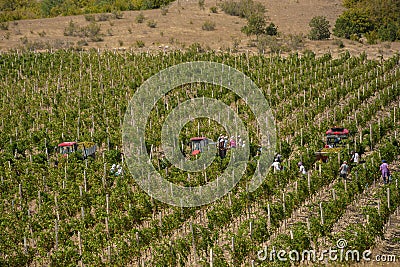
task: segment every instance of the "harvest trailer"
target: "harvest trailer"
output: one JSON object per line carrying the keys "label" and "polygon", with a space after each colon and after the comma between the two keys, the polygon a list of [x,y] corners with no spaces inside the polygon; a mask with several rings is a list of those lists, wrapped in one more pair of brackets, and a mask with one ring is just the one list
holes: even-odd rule
{"label": "harvest trailer", "polygon": [[196,155],[203,152],[210,147],[209,146],[209,145],[213,145],[215,144],[212,140],[205,137],[192,137],[194,138],[190,138],[190,142],[189,142],[191,153],[191,155]]}
{"label": "harvest trailer", "polygon": [[97,148],[95,143],[93,142],[63,142],[58,145],[57,150],[58,153],[65,156],[71,153],[78,152],[82,153],[82,157],[85,159],[89,157],[90,156],[94,158],[95,157],[95,153]]}

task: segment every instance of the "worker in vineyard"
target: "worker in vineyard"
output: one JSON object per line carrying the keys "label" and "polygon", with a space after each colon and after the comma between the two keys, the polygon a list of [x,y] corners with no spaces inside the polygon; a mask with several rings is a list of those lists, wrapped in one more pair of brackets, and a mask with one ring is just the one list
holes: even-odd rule
{"label": "worker in vineyard", "polygon": [[225,139],[222,135],[222,138],[219,138],[218,147],[219,155],[221,159],[225,158],[226,154],[226,150]]}
{"label": "worker in vineyard", "polygon": [[354,151],[351,151],[351,157],[350,161],[356,165],[359,163],[360,157],[358,153]]}
{"label": "worker in vineyard", "polygon": [[240,135],[238,135],[237,138],[237,145],[240,149],[242,147],[243,143],[243,141]]}
{"label": "worker in vineyard", "polygon": [[234,136],[231,136],[229,143],[230,148],[236,148],[236,142],[234,138]]}
{"label": "worker in vineyard", "polygon": [[115,174],[115,176],[120,176],[122,173],[122,166],[118,164],[116,167],[116,171],[117,170]]}
{"label": "worker in vineyard", "polygon": [[280,162],[276,159],[275,159],[271,166],[273,168],[274,172],[275,173],[276,173],[282,170],[282,168]]}
{"label": "worker in vineyard", "polygon": [[282,161],[282,155],[278,153],[276,153],[274,157],[274,161],[278,161],[280,164]]}
{"label": "worker in vineyard", "polygon": [[112,174],[115,174],[116,168],[116,164],[113,164],[110,170],[111,175]]}
{"label": "worker in vineyard", "polygon": [[305,167],[301,161],[299,162],[298,163],[299,171],[301,174],[306,175],[307,173],[306,169],[305,168]]}
{"label": "worker in vineyard", "polygon": [[333,147],[337,147],[340,142],[340,138],[339,137],[335,137],[334,142],[334,143]]}
{"label": "worker in vineyard", "polygon": [[349,166],[347,165],[347,161],[344,161],[342,165],[340,166],[339,171],[340,173],[340,177],[344,178],[342,179],[347,179],[348,172],[349,170]]}
{"label": "worker in vineyard", "polygon": [[382,177],[384,184],[385,184],[389,183],[390,173],[389,165],[387,164],[386,160],[382,160],[382,164],[380,165],[380,169],[382,176]]}

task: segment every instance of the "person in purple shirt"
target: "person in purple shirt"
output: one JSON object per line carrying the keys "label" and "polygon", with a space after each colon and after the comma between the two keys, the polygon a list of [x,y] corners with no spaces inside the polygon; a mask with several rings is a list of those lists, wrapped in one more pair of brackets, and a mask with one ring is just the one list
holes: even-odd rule
{"label": "person in purple shirt", "polygon": [[382,160],[382,164],[380,165],[380,169],[382,176],[384,184],[387,184],[389,182],[389,178],[390,174],[389,166],[386,161],[387,160]]}

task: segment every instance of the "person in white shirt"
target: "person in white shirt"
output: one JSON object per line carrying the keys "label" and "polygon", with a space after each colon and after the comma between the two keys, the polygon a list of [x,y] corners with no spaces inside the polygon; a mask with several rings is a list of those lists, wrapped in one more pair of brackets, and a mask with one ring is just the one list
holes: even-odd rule
{"label": "person in white shirt", "polygon": [[340,178],[341,177],[345,179],[347,179],[348,174],[349,170],[349,166],[347,165],[347,161],[344,161],[342,165],[341,165],[339,169],[340,174]]}
{"label": "person in white shirt", "polygon": [[281,166],[279,161],[275,159],[275,160],[271,166],[272,168],[273,166],[274,173],[279,172],[277,171],[281,171]]}
{"label": "person in white shirt", "polygon": [[358,164],[360,159],[360,157],[358,153],[353,151],[350,153],[352,154],[351,161],[356,164]]}
{"label": "person in white shirt", "polygon": [[299,162],[298,164],[299,168],[299,172],[304,175],[308,174],[307,173],[306,169],[305,168],[305,167],[302,162]]}

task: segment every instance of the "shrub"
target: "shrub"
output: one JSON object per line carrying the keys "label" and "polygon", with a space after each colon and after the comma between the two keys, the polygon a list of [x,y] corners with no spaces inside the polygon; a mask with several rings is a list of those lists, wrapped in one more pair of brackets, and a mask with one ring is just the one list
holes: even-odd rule
{"label": "shrub", "polygon": [[267,35],[271,35],[272,36],[277,35],[278,31],[277,32],[277,28],[274,23],[271,22],[269,25],[269,26],[266,27],[265,32]]}
{"label": "shrub", "polygon": [[205,9],[204,5],[205,7],[205,0],[198,0],[198,4],[200,9],[203,10]]}
{"label": "shrub", "polygon": [[344,48],[344,44],[342,40],[338,39],[335,39],[333,42],[333,44],[338,46],[340,48]]}
{"label": "shrub", "polygon": [[161,15],[165,16],[168,12],[168,7],[164,6],[162,6],[161,9]]}
{"label": "shrub", "polygon": [[8,22],[0,22],[0,29],[3,30],[8,30],[9,26]]}
{"label": "shrub", "polygon": [[139,48],[143,48],[145,45],[144,41],[140,40],[137,40],[136,42],[136,46]]}
{"label": "shrub", "polygon": [[289,48],[293,50],[296,50],[303,47],[304,46],[303,43],[304,38],[303,34],[289,34],[289,38],[288,43]]}
{"label": "shrub", "polygon": [[378,39],[378,35],[376,31],[371,31],[365,34],[365,38],[367,39],[367,43],[370,44],[376,44]]}
{"label": "shrub", "polygon": [[88,25],[88,26],[81,28],[81,32],[86,36],[89,37],[93,37],[97,36],[100,32],[100,27],[97,23],[93,22]]}
{"label": "shrub", "polygon": [[90,37],[92,41],[100,41],[104,40],[100,37],[100,27],[96,22],[92,21],[89,25],[79,28],[71,19],[68,26],[64,30],[64,36],[69,36]]}
{"label": "shrub", "polygon": [[112,13],[115,18],[117,19],[121,19],[123,18],[123,14],[122,11],[118,10],[114,10]]}
{"label": "shrub", "polygon": [[260,53],[263,53],[269,48],[273,54],[282,50],[282,46],[276,37],[274,36],[266,35],[264,34],[260,36],[257,42],[257,47]]}
{"label": "shrub", "polygon": [[46,36],[46,33],[43,29],[43,31],[38,33],[39,36],[42,37]]}
{"label": "shrub", "polygon": [[79,30],[76,24],[71,20],[70,21],[68,25],[64,30],[64,35],[67,36],[75,36],[77,31]]}
{"label": "shrub", "polygon": [[85,17],[85,20],[91,22],[91,21],[95,21],[95,16],[92,14],[87,14],[83,17]]}
{"label": "shrub", "polygon": [[77,44],[79,46],[87,46],[88,44],[88,42],[84,39],[82,39],[78,41]]}
{"label": "shrub", "polygon": [[116,17],[112,14],[111,14],[102,13],[98,15],[97,20],[98,21],[108,21]]}
{"label": "shrub", "polygon": [[232,0],[228,0],[226,1],[221,3],[220,6],[223,11],[227,14],[234,16],[238,16],[244,18],[248,18],[252,15],[257,14],[264,14],[265,12],[265,8],[262,4],[258,2],[254,2],[253,0],[240,0],[236,2]]}
{"label": "shrub", "polygon": [[145,17],[143,13],[141,11],[135,18],[136,23],[143,23],[145,19]]}
{"label": "shrub", "polygon": [[155,28],[157,24],[158,23],[154,20],[150,20],[147,22],[147,26],[151,28]]}
{"label": "shrub", "polygon": [[264,16],[259,14],[252,14],[248,19],[247,25],[243,26],[241,30],[244,33],[248,36],[252,35],[256,35],[257,37],[262,34],[265,34],[266,30],[266,22]]}
{"label": "shrub", "polygon": [[395,40],[400,38],[400,37],[398,34],[399,30],[400,32],[400,27],[399,27],[393,23],[390,23],[386,25],[382,25],[378,28],[377,33],[378,35],[380,40],[385,41],[395,41]]}
{"label": "shrub", "polygon": [[212,21],[207,20],[207,21],[204,22],[202,26],[202,30],[208,31],[212,31],[215,30],[216,23]]}
{"label": "shrub", "polygon": [[210,12],[213,13],[217,13],[217,7],[216,6],[212,6],[211,8],[210,6]]}
{"label": "shrub", "polygon": [[331,34],[330,30],[328,29],[330,28],[329,21],[325,18],[327,17],[319,16],[315,16],[317,17],[313,17],[309,23],[309,25],[311,28],[311,30],[309,34],[309,39],[314,40],[320,40],[329,39]]}

